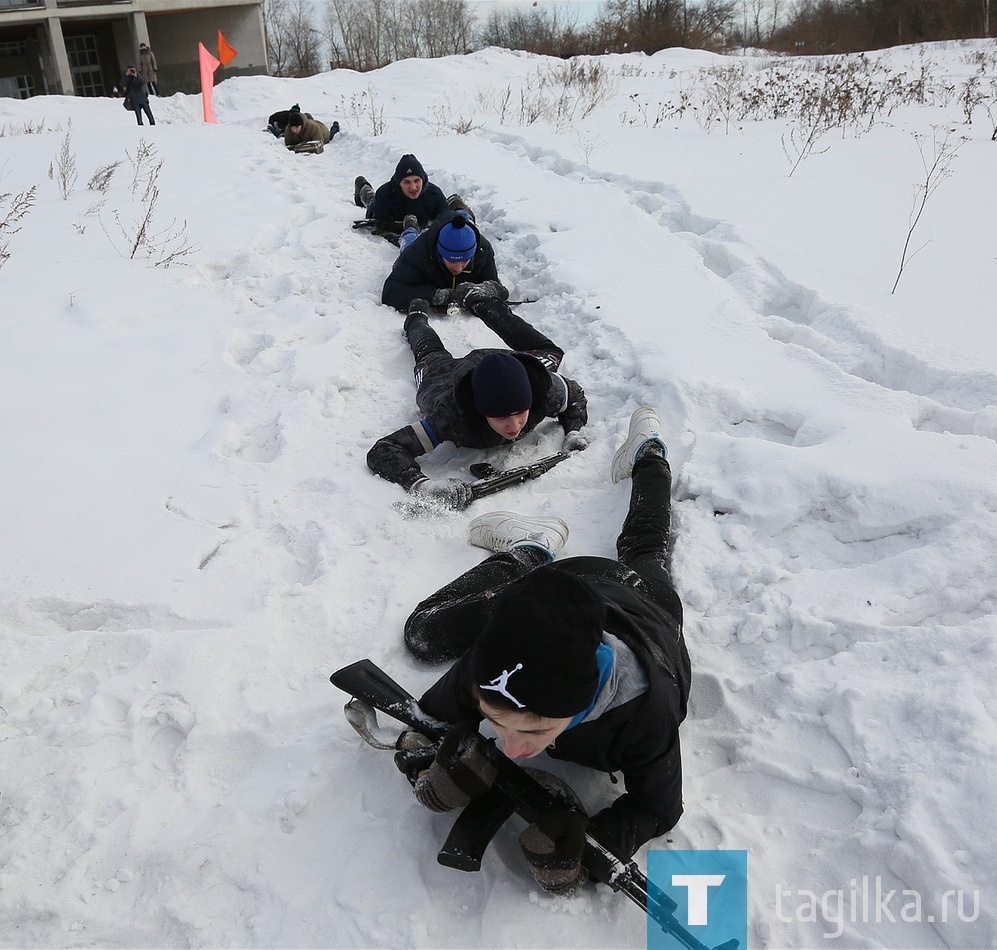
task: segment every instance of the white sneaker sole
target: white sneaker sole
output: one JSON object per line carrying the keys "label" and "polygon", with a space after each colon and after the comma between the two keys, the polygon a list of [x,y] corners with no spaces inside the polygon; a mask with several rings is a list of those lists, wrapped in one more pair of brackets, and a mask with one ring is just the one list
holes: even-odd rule
{"label": "white sneaker sole", "polygon": [[554,517],[528,517],[512,511],[493,511],[475,518],[469,524],[468,539],[471,544],[497,553],[507,551],[519,543],[537,543],[529,536],[540,533],[550,542],[549,551],[556,557],[566,543],[569,533],[568,525],[561,519]]}

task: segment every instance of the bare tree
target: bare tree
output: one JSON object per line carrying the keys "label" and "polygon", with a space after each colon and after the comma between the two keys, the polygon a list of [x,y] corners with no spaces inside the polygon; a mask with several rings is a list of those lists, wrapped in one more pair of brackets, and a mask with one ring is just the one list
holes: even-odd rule
{"label": "bare tree", "polygon": [[268,52],[273,74],[280,76],[310,76],[321,70],[321,50],[322,32],[312,27],[314,13],[309,0],[266,0],[264,7],[264,19],[267,37]]}
{"label": "bare tree", "polygon": [[806,52],[818,53],[863,51],[901,43],[914,43],[989,35],[989,0],[799,0],[793,5],[784,27],[778,29],[776,47],[788,49],[804,44]]}
{"label": "bare tree", "polygon": [[419,38],[419,55],[434,57],[465,53],[470,51],[475,18],[465,0],[420,0],[415,4],[418,23],[416,31]]}
{"label": "bare tree", "polygon": [[738,0],[700,0],[696,4],[686,0],[608,0],[590,32],[589,53],[641,51],[649,53],[671,46],[681,45],[694,48],[719,48],[724,46],[739,4]]}
{"label": "bare tree", "polygon": [[394,0],[330,0],[327,12],[327,30],[336,65],[348,67],[363,71],[378,68],[390,62],[387,43],[389,23],[394,21]]}
{"label": "bare tree", "polygon": [[287,63],[289,54],[288,45],[288,39],[286,27],[288,0],[265,0],[263,10],[268,56],[272,73],[277,76],[287,76]]}
{"label": "bare tree", "polygon": [[466,53],[470,50],[474,19],[466,0],[329,0],[325,13],[325,34],[331,47],[333,60],[336,65],[363,71],[379,68],[399,59],[441,56]]}
{"label": "bare tree", "polygon": [[742,18],[744,34],[741,41],[745,45],[764,46],[770,41],[778,22],[780,10],[780,0],[742,0]]}
{"label": "bare tree", "polygon": [[479,46],[495,46],[508,49],[522,50],[545,55],[568,56],[587,51],[582,45],[581,35],[577,25],[577,15],[556,7],[549,9],[499,9],[491,13],[477,36]]}

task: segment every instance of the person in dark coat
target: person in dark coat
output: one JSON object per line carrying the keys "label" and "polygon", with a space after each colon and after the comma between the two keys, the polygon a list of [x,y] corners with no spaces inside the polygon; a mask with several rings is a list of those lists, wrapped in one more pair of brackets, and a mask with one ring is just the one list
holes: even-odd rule
{"label": "person in dark coat", "polygon": [[404,313],[415,298],[429,300],[435,308],[445,311],[454,301],[454,292],[460,284],[491,282],[494,291],[504,299],[508,299],[508,290],[499,283],[493,248],[463,211],[447,211],[436,217],[430,226],[401,250],[382,288],[382,302]]}
{"label": "person in dark coat", "polygon": [[428,480],[416,460],[447,440],[460,447],[491,449],[523,437],[546,418],[557,418],[565,433],[565,445],[568,450],[584,449],[585,441],[579,431],[587,421],[587,401],[580,385],[557,372],[565,352],[507,307],[503,302],[492,296],[476,306],[475,314],[512,349],[477,349],[460,358],[454,358],[428,323],[428,302],[414,300],[403,327],[415,359],[416,401],[423,417],[379,439],[367,454],[367,466],[378,476],[453,508],[462,509],[471,502],[469,484],[459,479]]}
{"label": "person in dark coat", "polygon": [[406,645],[417,658],[430,661],[460,658],[418,701],[424,713],[453,725],[428,770],[425,758],[399,759],[421,803],[437,811],[459,807],[488,788],[494,771],[475,752],[478,725],[487,718],[507,757],[528,760],[541,753],[608,773],[622,772],[626,792],[591,818],[562,812],[543,815],[520,836],[520,843],[538,883],[553,893],[568,893],[586,878],[580,862],[587,829],[621,859],[629,859],[641,845],[672,828],[683,812],[679,724],[685,719],[692,670],[682,630],[683,610],[668,571],[671,475],[656,413],[646,406],[633,413],[628,437],[611,464],[614,482],[631,477],[630,507],[617,542],[618,561],[595,556],[556,559],[568,537],[567,526],[557,518],[531,518],[512,512],[490,512],[469,525],[469,541],[495,553],[419,605],[406,623]]}
{"label": "person in dark coat", "polygon": [[439,215],[449,210],[448,202],[440,188],[430,181],[424,166],[414,155],[406,154],[400,159],[390,180],[374,190],[365,177],[359,175],[355,182],[354,200],[356,205],[366,209],[366,218],[380,222],[385,229],[392,224],[399,226],[410,216],[414,216],[420,228],[424,228]]}
{"label": "person in dark coat", "polygon": [[148,117],[150,125],[155,125],[156,123],[149,104],[149,96],[148,85],[144,77],[139,74],[135,66],[129,66],[119,82],[119,86],[125,99],[131,103],[131,107],[136,117],[138,125],[143,125],[143,113]]}
{"label": "person in dark coat", "polygon": [[300,106],[296,104],[289,109],[279,110],[269,116],[268,121],[267,130],[277,138],[283,138],[287,126],[288,120],[292,112],[301,112]]}

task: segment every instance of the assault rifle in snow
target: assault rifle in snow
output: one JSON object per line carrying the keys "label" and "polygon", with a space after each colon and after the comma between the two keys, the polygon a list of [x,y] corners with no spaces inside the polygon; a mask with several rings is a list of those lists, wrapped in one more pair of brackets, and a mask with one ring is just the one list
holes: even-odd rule
{"label": "assault rifle in snow", "polygon": [[[514,812],[530,824],[545,812],[557,809],[582,810],[567,785],[556,789],[536,778],[537,774],[552,782],[553,776],[520,767],[504,755],[493,742],[476,735],[480,750],[498,770],[491,789],[464,806],[437,858],[442,865],[465,871],[479,871],[484,850],[502,825]],[[333,684],[353,698],[344,707],[347,720],[368,744],[381,749],[398,749],[407,732],[391,739],[378,723],[375,710],[380,710],[428,740],[430,749],[443,738],[452,726],[425,715],[413,697],[368,658],[338,670],[329,678]],[[589,832],[582,860],[591,877],[604,882],[639,906],[665,932],[673,936],[686,950],[711,950],[684,927],[673,914],[679,905],[648,880],[633,861],[623,861]],[[739,942],[733,938],[712,950],[738,950]]]}
{"label": "assault rifle in snow", "polygon": [[569,457],[567,453],[559,452],[529,464],[505,470],[498,470],[488,462],[472,464],[470,470],[477,480],[469,484],[473,501],[531,479],[536,479]]}
{"label": "assault rifle in snow", "polygon": [[[567,453],[559,452],[528,464],[505,470],[496,469],[489,463],[475,463],[470,466],[471,474],[475,476],[475,481],[464,483],[469,489],[461,499],[451,502],[448,506],[457,510],[464,510],[476,500],[538,477],[569,457]],[[432,500],[422,500],[416,492],[405,501],[394,503],[393,507],[407,517],[417,517],[433,510],[439,503]]]}

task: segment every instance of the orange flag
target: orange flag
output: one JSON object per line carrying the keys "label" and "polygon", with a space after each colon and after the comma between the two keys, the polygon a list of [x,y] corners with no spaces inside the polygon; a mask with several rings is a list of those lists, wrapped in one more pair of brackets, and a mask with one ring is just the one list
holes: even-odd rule
{"label": "orange flag", "polygon": [[212,95],[214,83],[214,72],[222,63],[206,50],[203,44],[199,42],[199,61],[204,120],[205,122],[217,124],[212,108]]}
{"label": "orange flag", "polygon": [[238,55],[238,51],[231,46],[224,37],[223,33],[219,29],[218,34],[218,58],[222,66],[228,66],[233,59]]}

